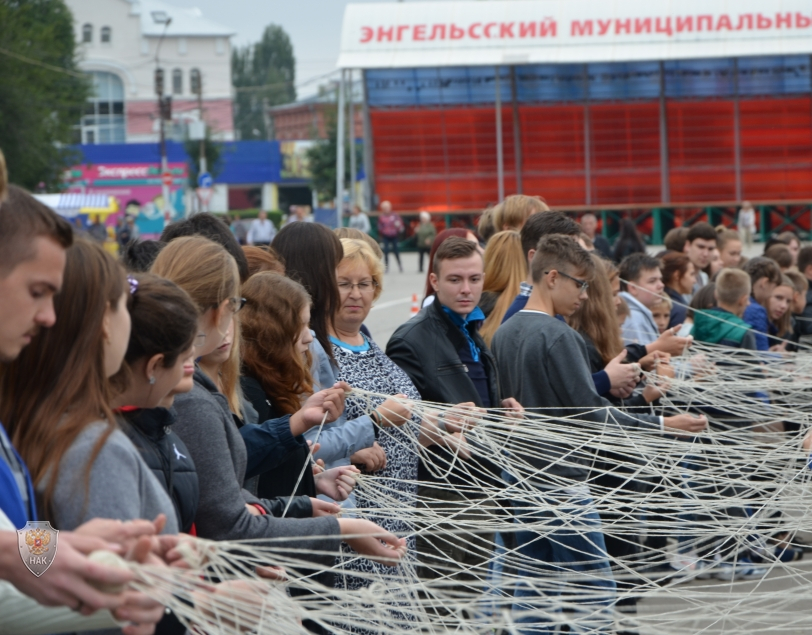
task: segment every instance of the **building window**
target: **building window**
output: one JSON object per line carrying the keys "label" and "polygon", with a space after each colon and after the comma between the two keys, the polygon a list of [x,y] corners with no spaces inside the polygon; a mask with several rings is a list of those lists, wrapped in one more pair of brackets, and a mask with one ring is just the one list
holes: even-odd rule
{"label": "building window", "polygon": [[87,23],[82,26],[82,43],[92,43],[92,38],[93,28],[91,24]]}
{"label": "building window", "polygon": [[100,33],[100,39],[101,43],[111,43],[111,28],[107,26],[101,28]]}
{"label": "building window", "polygon": [[187,53],[187,42],[186,38],[182,37],[178,39],[178,54],[181,55],[186,55]]}
{"label": "building window", "polygon": [[199,69],[193,68],[190,72],[190,92],[196,95],[202,92],[201,75]]}
{"label": "building window", "polygon": [[223,55],[225,52],[225,44],[222,38],[217,38],[215,41],[215,53],[218,55]]}
{"label": "building window", "polygon": [[85,103],[85,110],[79,126],[81,142],[85,144],[125,143],[126,139],[126,127],[124,113],[124,88],[121,79],[112,73],[102,72],[91,72],[91,76],[93,88],[93,96]]}
{"label": "building window", "polygon": [[175,68],[172,73],[172,95],[181,95],[183,92],[183,74],[181,69]]}

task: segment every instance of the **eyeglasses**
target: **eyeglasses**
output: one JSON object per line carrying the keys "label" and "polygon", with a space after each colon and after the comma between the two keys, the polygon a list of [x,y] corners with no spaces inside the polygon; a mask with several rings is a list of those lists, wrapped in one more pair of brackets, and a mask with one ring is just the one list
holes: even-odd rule
{"label": "eyeglasses", "polygon": [[244,307],[247,302],[246,298],[234,297],[228,299],[229,307],[234,315],[237,313]]}
{"label": "eyeglasses", "polygon": [[342,281],[338,282],[338,286],[341,293],[350,293],[353,288],[357,288],[362,293],[366,293],[373,292],[378,285],[376,281],[372,280],[363,280],[357,283],[353,283],[348,281]]}
{"label": "eyeglasses", "polygon": [[206,339],[206,333],[198,333],[194,340],[194,348],[201,348],[205,345]]}
{"label": "eyeglasses", "polygon": [[[562,271],[555,270],[560,275],[575,282],[580,292],[585,292],[589,289],[589,284],[587,281],[579,279],[568,274]],[[545,271],[544,275],[548,274],[552,271]]]}

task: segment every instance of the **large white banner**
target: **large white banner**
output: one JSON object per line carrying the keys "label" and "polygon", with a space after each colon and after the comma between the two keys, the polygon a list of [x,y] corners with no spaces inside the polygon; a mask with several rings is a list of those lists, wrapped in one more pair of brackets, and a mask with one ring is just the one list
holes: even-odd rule
{"label": "large white banner", "polygon": [[492,0],[486,1],[414,2],[348,5],[344,13],[339,68],[393,68],[560,63],[608,62],[812,53],[812,3],[808,0],[672,0]]}

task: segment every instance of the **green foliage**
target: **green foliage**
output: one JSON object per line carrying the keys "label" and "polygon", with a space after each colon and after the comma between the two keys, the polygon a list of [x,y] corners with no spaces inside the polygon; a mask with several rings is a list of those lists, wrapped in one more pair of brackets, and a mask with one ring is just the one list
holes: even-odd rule
{"label": "green foliage", "polygon": [[269,135],[263,110],[265,106],[274,106],[292,102],[296,100],[295,81],[295,59],[291,42],[289,37],[282,27],[272,24],[265,28],[261,41],[256,44],[234,49],[232,56],[232,83],[237,90],[234,105],[234,125],[242,140],[267,139]]}
{"label": "green foliage", "polygon": [[[336,198],[337,152],[337,105],[325,112],[325,126],[327,134],[327,139],[318,141],[315,145],[308,149],[307,153],[311,175],[311,186],[316,192],[320,202],[331,202]],[[348,140],[345,140],[344,149],[345,158],[344,163],[345,171],[344,182],[349,184],[350,172],[350,151]],[[363,161],[363,153],[360,145],[355,145],[356,166],[361,166]]]}
{"label": "green foliage", "polygon": [[[249,221],[259,217],[257,216],[261,210],[257,209],[247,209],[245,210],[231,210],[229,213],[230,216],[239,215],[242,221]],[[287,218],[287,214],[280,210],[267,211],[267,218],[273,223],[277,229],[281,228],[283,221]]]}
{"label": "green foliage", "polygon": [[[78,159],[67,146],[74,140],[74,127],[79,123],[84,104],[91,92],[90,79],[71,73],[78,73],[72,14],[62,0],[0,0],[0,48],[30,60],[34,63],[0,52],[0,145],[6,157],[10,180],[32,190],[41,182],[49,189],[57,189],[61,184],[61,173]],[[36,63],[48,65],[69,71],[61,72]]]}
{"label": "green foliage", "polygon": [[[222,170],[222,144],[213,141],[210,136],[208,127],[204,144],[204,150],[207,162],[207,170],[215,180]],[[200,141],[185,140],[184,144],[184,148],[189,158],[189,185],[192,187],[197,187],[197,180],[200,168]]]}

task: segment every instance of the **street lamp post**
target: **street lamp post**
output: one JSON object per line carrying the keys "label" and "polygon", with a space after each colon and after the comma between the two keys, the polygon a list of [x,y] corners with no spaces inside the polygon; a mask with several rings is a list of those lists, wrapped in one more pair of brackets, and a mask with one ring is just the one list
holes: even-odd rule
{"label": "street lamp post", "polygon": [[158,101],[161,167],[161,179],[164,216],[170,211],[170,184],[167,179],[168,171],[168,164],[166,150],[165,127],[165,120],[171,117],[171,96],[164,96],[164,72],[160,65],[159,56],[162,43],[172,19],[165,11],[153,11],[151,15],[155,24],[163,24],[164,28],[156,48],[155,62],[156,66],[155,75],[155,89]]}

